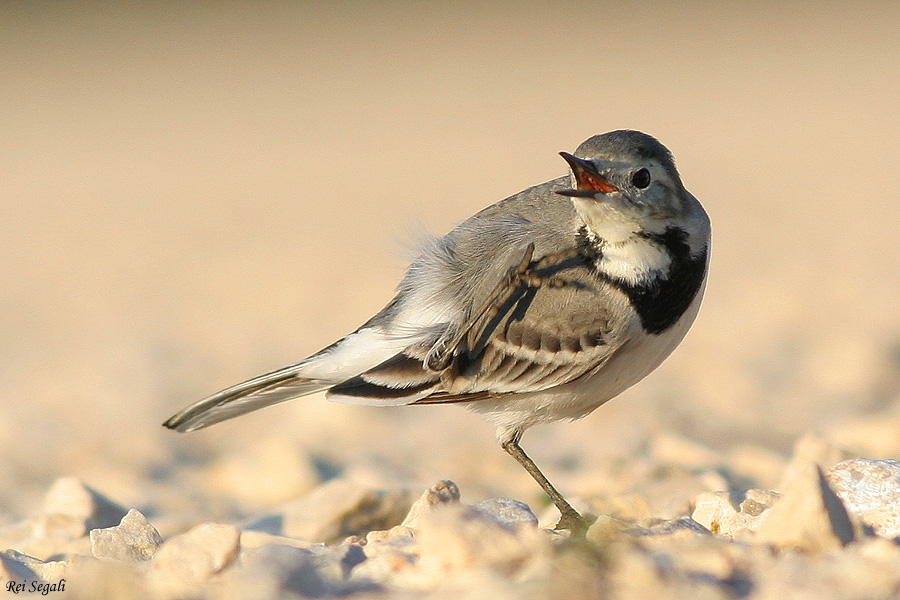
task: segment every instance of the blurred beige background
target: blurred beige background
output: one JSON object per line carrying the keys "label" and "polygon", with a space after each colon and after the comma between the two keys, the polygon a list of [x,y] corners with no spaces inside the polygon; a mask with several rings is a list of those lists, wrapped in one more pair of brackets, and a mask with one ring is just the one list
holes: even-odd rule
{"label": "blurred beige background", "polygon": [[669,429],[723,451],[749,443],[784,453],[805,430],[830,431],[869,454],[893,451],[858,423],[892,432],[900,378],[900,165],[900,6],[895,3],[600,3],[574,1],[551,3],[402,2],[137,4],[5,2],[0,10],[0,182],[0,514],[22,514],[57,475],[76,475],[131,506],[175,506],[189,496],[209,515],[239,511],[227,498],[241,486],[195,490],[188,474],[204,473],[262,440],[275,456],[295,445],[311,456],[320,476],[353,470],[425,486],[440,478],[455,479],[471,499],[498,493],[533,501],[538,491],[494,444],[492,429],[459,407],[372,409],[334,405],[316,395],[184,437],[158,424],[180,407],[220,388],[304,357],[360,324],[389,300],[406,263],[405,245],[423,229],[441,233],[487,204],[566,172],[557,151],[572,150],[588,136],[617,128],[638,128],[656,136],[674,152],[687,187],[704,203],[714,223],[714,255],[704,309],[680,350],[650,378],[581,422],[535,428],[523,444],[565,488],[567,464],[586,470],[612,456],[624,461],[643,451],[654,432]]}

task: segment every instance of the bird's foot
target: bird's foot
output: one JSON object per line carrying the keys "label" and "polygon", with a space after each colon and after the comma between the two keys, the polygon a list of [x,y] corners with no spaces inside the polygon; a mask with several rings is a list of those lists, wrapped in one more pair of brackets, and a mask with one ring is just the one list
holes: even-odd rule
{"label": "bird's foot", "polygon": [[570,508],[569,510],[563,511],[559,520],[553,529],[557,531],[569,531],[573,537],[583,538],[589,528],[597,518],[589,516],[583,516],[575,510]]}

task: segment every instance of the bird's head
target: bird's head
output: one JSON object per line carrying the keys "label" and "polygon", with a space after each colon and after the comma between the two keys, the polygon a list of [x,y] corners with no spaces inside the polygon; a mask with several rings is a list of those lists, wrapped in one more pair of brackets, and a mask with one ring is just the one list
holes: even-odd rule
{"label": "bird's head", "polygon": [[690,196],[684,188],[670,152],[653,137],[637,131],[621,130],[592,137],[581,144],[573,154],[560,152],[571,168],[572,188],[558,191],[558,193],[572,198],[577,211],[588,227],[601,238],[613,242],[641,232],[652,233],[664,231],[667,227],[685,218],[690,210]]}

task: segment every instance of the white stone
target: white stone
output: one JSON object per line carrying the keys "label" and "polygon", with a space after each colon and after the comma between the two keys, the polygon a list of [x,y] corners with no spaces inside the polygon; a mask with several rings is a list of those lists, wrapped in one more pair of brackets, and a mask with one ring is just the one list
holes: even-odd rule
{"label": "white stone", "polygon": [[827,472],[827,478],[836,493],[843,501],[848,510],[855,515],[865,524],[871,526],[878,535],[893,538],[900,536],[900,461],[854,458],[837,464]]}
{"label": "white stone", "polygon": [[148,560],[153,557],[163,540],[158,531],[149,523],[144,515],[135,509],[131,509],[116,527],[101,529],[95,529],[90,532],[90,537],[92,545],[92,554],[97,558],[136,562]]}

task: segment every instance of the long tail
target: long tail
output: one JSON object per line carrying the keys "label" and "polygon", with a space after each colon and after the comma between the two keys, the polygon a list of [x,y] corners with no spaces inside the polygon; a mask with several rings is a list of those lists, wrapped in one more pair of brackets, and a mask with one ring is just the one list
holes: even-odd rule
{"label": "long tail", "polygon": [[273,372],[259,376],[221,391],[189,406],[166,421],[163,426],[179,431],[186,432],[203,428],[266,406],[282,402],[322,390],[332,386],[333,382],[299,377],[300,365],[292,365]]}
{"label": "long tail", "polygon": [[[162,424],[169,428],[184,432],[202,428],[264,407],[328,389],[369,370],[394,356],[410,343],[407,338],[386,334],[381,327],[367,324],[319,352],[300,362],[230,387],[189,406]],[[410,384],[404,380],[397,384],[403,386]]]}

